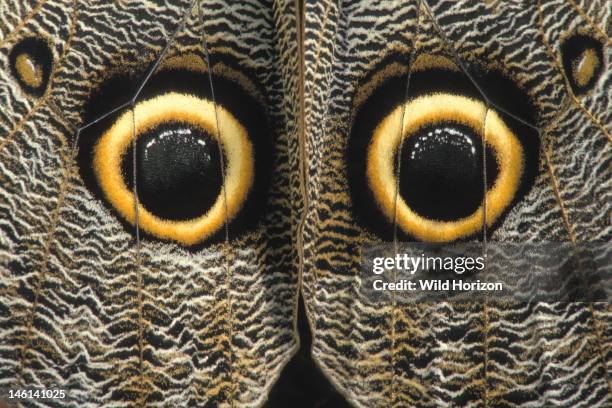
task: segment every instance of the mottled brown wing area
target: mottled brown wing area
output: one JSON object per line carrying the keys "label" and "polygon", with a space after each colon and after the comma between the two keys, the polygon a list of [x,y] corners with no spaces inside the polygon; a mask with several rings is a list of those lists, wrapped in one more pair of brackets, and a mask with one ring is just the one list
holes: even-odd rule
{"label": "mottled brown wing area", "polygon": [[[612,311],[608,304],[502,304],[492,301],[485,304],[375,305],[365,299],[358,286],[362,247],[382,241],[363,226],[353,210],[347,174],[347,143],[356,111],[366,95],[389,75],[405,75],[410,53],[459,57],[467,67],[495,66],[527,93],[538,113],[541,142],[539,166],[533,188],[516,204],[488,240],[523,242],[562,241],[584,242],[610,240],[611,167],[610,110],[609,91],[612,79],[610,43],[610,9],[605,2],[544,1],[540,2],[429,1],[422,7],[417,39],[417,2],[306,2],[305,33],[305,142],[308,195],[304,236],[303,291],[313,335],[312,355],[324,372],[356,407],[450,406],[607,406],[611,404]],[[583,31],[603,42],[604,71],[587,94],[575,95],[567,85],[559,60],[562,37]],[[403,59],[386,62],[392,54],[402,54]]]}
{"label": "mottled brown wing area", "polygon": [[[43,388],[66,389],[67,397],[57,405],[84,406],[262,406],[268,391],[297,346],[294,324],[298,287],[295,241],[299,205],[297,135],[298,54],[296,14],[293,1],[201,2],[204,25],[191,1],[115,2],[47,1],[34,4],[3,2],[0,17],[0,98],[2,102],[0,121],[0,388]],[[162,60],[191,53],[205,60],[203,38],[207,43],[212,66],[230,56],[258,87],[260,99],[274,133],[274,160],[267,204],[256,227],[234,236],[230,244],[222,240],[189,251],[177,244],[142,237],[137,251],[134,230],[121,224],[115,214],[85,187],[74,158],[75,128],[84,125],[84,106],[97,87],[114,72],[128,67],[141,78],[183,20],[185,25],[175,36]],[[40,98],[24,91],[10,67],[10,51],[26,37],[41,38],[50,45],[53,58],[48,88]],[[24,64],[20,72],[36,74]]]}

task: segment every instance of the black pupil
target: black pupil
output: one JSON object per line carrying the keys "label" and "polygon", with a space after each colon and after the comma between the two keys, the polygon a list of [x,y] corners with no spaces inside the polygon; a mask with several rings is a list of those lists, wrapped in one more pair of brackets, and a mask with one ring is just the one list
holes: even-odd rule
{"label": "black pupil", "polygon": [[[434,126],[423,128],[403,141],[401,156],[399,189],[402,197],[413,211],[426,218],[441,221],[451,221],[471,215],[481,205],[483,198],[483,171],[482,138],[468,127],[454,123],[442,123]],[[497,164],[492,150],[488,145],[486,149],[487,161],[487,184],[490,188],[498,174]]]}
{"label": "black pupil", "polygon": [[[182,123],[169,123],[154,128],[139,136],[136,143],[137,155],[136,170],[139,202],[149,211],[160,218],[172,220],[186,220],[198,217],[206,213],[218,198],[222,187],[222,176],[218,143],[208,134],[200,128]],[[133,187],[133,157],[132,148],[129,148],[122,160],[122,168],[124,176],[129,187]]]}

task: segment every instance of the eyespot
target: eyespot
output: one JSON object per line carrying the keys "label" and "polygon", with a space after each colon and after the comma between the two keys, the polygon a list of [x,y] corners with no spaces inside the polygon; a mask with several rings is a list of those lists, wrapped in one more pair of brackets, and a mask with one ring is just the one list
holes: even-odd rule
{"label": "eyespot", "polygon": [[[502,112],[487,108],[476,89],[459,72],[440,62],[439,58],[421,59],[415,62],[408,99],[404,100],[405,78],[400,75],[390,77],[373,91],[357,112],[350,137],[346,156],[350,190],[356,215],[364,225],[385,240],[392,239],[394,220],[401,238],[435,242],[447,242],[479,235],[483,228],[485,218],[484,205],[486,197],[486,222],[489,229],[498,223],[516,201],[527,192],[537,171],[539,141],[535,132]],[[488,87],[500,86],[496,100],[505,92],[513,104],[517,99],[516,88],[509,92],[506,88],[507,82],[487,73]],[[435,61],[433,68],[423,67],[424,61]]]}
{"label": "eyespot", "polygon": [[9,56],[9,60],[12,73],[23,90],[30,94],[37,96],[42,96],[47,88],[53,60],[53,56],[48,44],[45,40],[35,37],[31,37],[21,41],[13,47]]}
{"label": "eyespot", "polygon": [[595,83],[603,70],[603,66],[604,62],[601,42],[587,35],[577,34],[570,37],[563,42],[561,46],[561,51],[563,66],[566,76],[575,94],[582,94],[588,91]]}
{"label": "eyespot", "polygon": [[[487,222],[490,226],[509,205],[517,191],[523,171],[523,159],[522,148],[517,138],[494,111],[487,112],[484,103],[470,98],[449,94],[434,94],[416,98],[397,108],[383,120],[373,133],[367,156],[366,173],[369,187],[382,212],[389,222],[393,222],[394,211],[397,211],[397,224],[404,232],[421,240],[433,242],[444,242],[466,237],[479,232],[484,222],[483,202],[482,137],[486,141],[489,157],[494,157],[495,164],[489,167],[487,175],[493,186],[487,191]],[[395,166],[397,153],[401,155],[399,194],[395,203],[396,176]],[[401,133],[399,128],[404,108],[404,125]],[[482,128],[484,116],[488,115],[484,132]],[[402,137],[404,141],[402,151],[398,152]]]}
{"label": "eyespot", "polygon": [[[127,154],[132,143],[132,136],[136,135],[138,148],[137,181],[139,196],[139,225],[145,232],[162,239],[171,239],[186,245],[192,245],[206,239],[222,228],[226,219],[233,219],[241,207],[252,185],[254,169],[253,160],[253,150],[246,130],[226,109],[219,107],[217,114],[219,118],[219,129],[216,124],[214,102],[193,96],[171,92],[139,103],[134,108],[135,123],[131,111],[124,113],[100,139],[94,149],[93,164],[96,179],[106,199],[129,223],[135,223],[135,206],[133,193],[128,185],[133,183],[130,176],[131,155]],[[222,183],[222,175],[217,147],[219,142],[227,159],[225,184]],[[224,199],[223,188],[227,197],[227,213]]]}
{"label": "eyespot", "polygon": [[[255,99],[234,82],[221,78],[214,78],[215,94],[224,92],[215,105],[206,86],[208,82],[207,73],[173,67],[152,78],[152,84],[146,88],[133,109],[128,109],[82,136],[79,142],[79,164],[82,176],[91,191],[111,209],[129,230],[133,230],[136,217],[134,194],[134,137],[136,144],[136,184],[138,196],[138,220],[140,231],[149,238],[175,242],[187,247],[193,247],[222,237],[226,221],[230,224],[232,232],[237,233],[253,225],[264,203],[270,167],[270,139],[264,112]],[[109,97],[108,90],[99,94]]]}

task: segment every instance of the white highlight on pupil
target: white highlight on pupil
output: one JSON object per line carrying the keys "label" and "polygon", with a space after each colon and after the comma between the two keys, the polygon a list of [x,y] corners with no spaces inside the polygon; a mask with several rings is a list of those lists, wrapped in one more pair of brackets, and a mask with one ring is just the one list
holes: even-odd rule
{"label": "white highlight on pupil", "polygon": [[[449,144],[458,147],[459,149],[463,149],[467,148],[466,143],[470,146],[470,152],[473,154],[477,153],[475,147],[471,139],[462,133],[462,132],[450,127],[445,127],[441,129],[437,128],[428,132],[426,136],[419,136],[420,140],[431,139],[441,144]],[[411,159],[414,159],[417,153],[421,153],[423,151],[420,142],[416,142],[411,153]],[[456,136],[451,138],[445,136],[447,135]]]}

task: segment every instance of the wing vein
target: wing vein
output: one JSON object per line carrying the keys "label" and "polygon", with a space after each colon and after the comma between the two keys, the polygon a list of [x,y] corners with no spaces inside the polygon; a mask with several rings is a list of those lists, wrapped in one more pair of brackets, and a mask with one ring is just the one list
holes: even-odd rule
{"label": "wing vein", "polygon": [[210,61],[210,54],[204,28],[204,18],[200,0],[197,3],[197,9],[200,22],[202,46],[204,51],[209,83],[211,90],[211,96],[215,113],[216,128],[219,152],[222,181],[222,188],[224,204],[224,229],[225,239],[223,247],[224,263],[226,278],[225,284],[227,300],[227,319],[228,355],[227,359],[228,371],[228,380],[230,388],[229,395],[230,406],[234,407],[235,384],[234,375],[234,366],[233,337],[234,325],[233,302],[231,294],[232,273],[231,262],[233,255],[229,237],[228,203],[227,199],[226,184],[225,159],[220,136],[220,126],[217,103],[214,91],[212,68]]}
{"label": "wing vein", "polygon": [[[393,207],[393,218],[392,222],[393,236],[394,253],[398,255],[397,218],[397,203],[399,196],[399,192],[401,172],[401,156],[404,140],[403,134],[405,117],[406,103],[409,94],[410,82],[412,72],[412,68],[417,52],[417,43],[419,39],[421,26],[420,22],[421,16],[421,0],[416,0],[416,25],[413,37],[411,50],[408,57],[408,70],[406,76],[406,82],[403,99],[401,100],[402,106],[398,130],[400,143],[398,149],[396,160],[396,174],[394,190]],[[396,308],[397,308],[395,291],[391,292],[391,329],[390,360],[391,370],[390,393],[390,403],[393,404],[397,397],[395,365],[396,334]],[[394,268],[393,273],[393,281],[397,281],[396,271]]]}
{"label": "wing vein", "polygon": [[[44,234],[43,243],[43,255],[34,285],[34,299],[26,314],[25,321],[26,331],[24,340],[19,352],[18,376],[22,382],[25,381],[25,366],[27,363],[27,352],[32,345],[35,315],[38,307],[41,290],[49,271],[48,265],[51,254],[51,246],[55,238],[55,233],[59,222],[61,209],[63,206],[68,188],[68,182],[72,169],[73,158],[76,150],[71,148],[67,156],[64,152],[62,160],[61,179],[59,189],[57,202],[53,210],[50,223]],[[69,51],[73,36],[76,30],[77,12],[77,0],[73,0],[73,6],[71,18],[71,27],[65,48],[60,59],[61,62]],[[49,87],[45,94],[30,112],[29,112],[16,129],[19,129],[26,119],[39,107],[43,105],[47,98],[51,98],[51,110],[55,105],[51,96],[51,88],[52,78],[56,71],[55,68],[49,77]],[[7,139],[0,146],[0,150],[6,145]],[[15,135],[13,131],[10,136]],[[69,121],[64,118],[69,124]]]}

